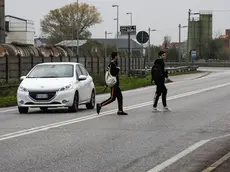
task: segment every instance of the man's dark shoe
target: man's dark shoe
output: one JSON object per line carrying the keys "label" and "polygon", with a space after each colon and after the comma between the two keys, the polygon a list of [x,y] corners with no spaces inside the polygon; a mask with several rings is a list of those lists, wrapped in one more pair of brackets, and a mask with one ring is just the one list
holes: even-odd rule
{"label": "man's dark shoe", "polygon": [[118,113],[117,111],[117,115],[127,115],[129,114],[123,111],[119,111]]}
{"label": "man's dark shoe", "polygon": [[96,108],[98,115],[100,112],[101,108],[100,104],[99,105],[98,103]]}

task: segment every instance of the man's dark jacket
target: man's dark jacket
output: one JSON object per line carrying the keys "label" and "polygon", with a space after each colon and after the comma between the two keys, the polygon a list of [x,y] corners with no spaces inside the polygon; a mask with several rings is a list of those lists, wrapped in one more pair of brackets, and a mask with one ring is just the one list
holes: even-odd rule
{"label": "man's dark jacket", "polygon": [[[157,77],[153,78],[152,76],[152,81],[154,80],[156,82],[164,82],[166,77],[167,79],[168,77],[168,72],[169,71],[165,70],[165,64],[163,59],[156,59],[154,63],[154,66],[152,68],[152,72],[154,72],[153,70],[154,68],[157,69],[158,73],[159,73]],[[156,70],[155,71],[156,73]]]}

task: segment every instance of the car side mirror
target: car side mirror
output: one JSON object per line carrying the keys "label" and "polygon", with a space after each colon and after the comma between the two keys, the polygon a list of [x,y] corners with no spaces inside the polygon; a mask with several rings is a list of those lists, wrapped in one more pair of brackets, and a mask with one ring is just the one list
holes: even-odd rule
{"label": "car side mirror", "polygon": [[24,80],[26,77],[27,76],[22,76],[21,75],[20,80]]}
{"label": "car side mirror", "polygon": [[78,80],[81,81],[86,80],[88,78],[84,75],[80,75]]}

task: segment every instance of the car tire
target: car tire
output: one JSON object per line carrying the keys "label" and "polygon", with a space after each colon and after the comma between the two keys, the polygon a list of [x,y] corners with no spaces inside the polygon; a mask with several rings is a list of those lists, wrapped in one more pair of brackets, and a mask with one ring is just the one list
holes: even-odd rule
{"label": "car tire", "polygon": [[69,111],[72,112],[77,112],[79,107],[79,99],[78,92],[76,92],[74,97],[73,104],[70,108],[69,106]]}
{"label": "car tire", "polygon": [[29,109],[28,107],[18,107],[18,110],[20,114],[24,114],[28,113]]}
{"label": "car tire", "polygon": [[44,112],[47,112],[48,110],[48,108],[44,107],[40,107],[40,110]]}
{"label": "car tire", "polygon": [[96,96],[94,91],[92,91],[91,95],[91,99],[89,103],[86,104],[86,108],[89,109],[94,109],[95,107],[95,103],[96,105],[95,100],[95,96]]}

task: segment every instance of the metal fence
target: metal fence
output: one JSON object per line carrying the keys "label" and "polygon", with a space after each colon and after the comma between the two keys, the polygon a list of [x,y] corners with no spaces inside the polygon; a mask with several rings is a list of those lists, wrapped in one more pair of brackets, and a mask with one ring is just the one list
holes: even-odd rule
{"label": "metal fence", "polygon": [[[28,57],[6,56],[4,57],[0,57],[0,80],[3,82],[11,82],[17,80],[19,80],[21,76],[25,75],[37,64],[47,62],[77,62],[77,58],[75,57],[32,57],[34,56]],[[96,54],[92,54],[89,56],[79,57],[79,63],[83,64],[86,67],[90,74],[104,74],[105,70],[110,60],[110,58],[105,58],[100,56]],[[139,69],[143,69],[145,65],[145,59],[137,56],[133,56],[130,60],[130,69],[132,70]],[[127,56],[121,56],[119,60],[119,64],[120,68],[122,74],[126,74],[128,73],[129,65],[129,60]]]}

